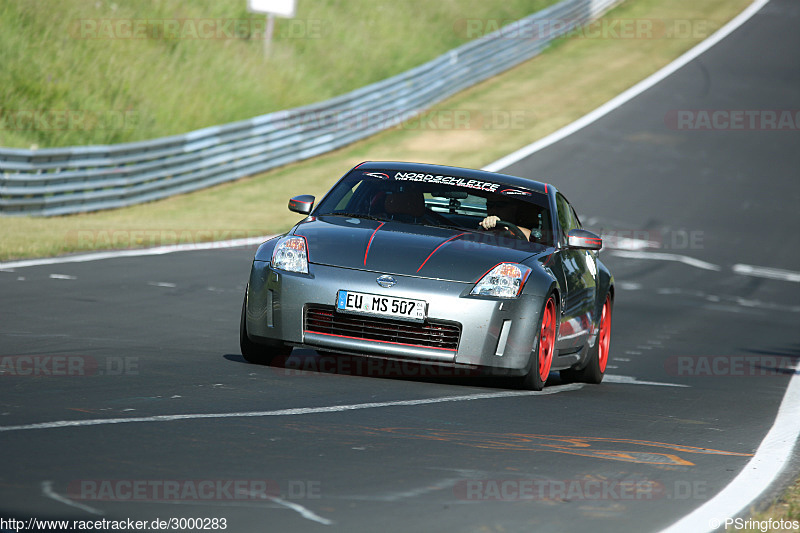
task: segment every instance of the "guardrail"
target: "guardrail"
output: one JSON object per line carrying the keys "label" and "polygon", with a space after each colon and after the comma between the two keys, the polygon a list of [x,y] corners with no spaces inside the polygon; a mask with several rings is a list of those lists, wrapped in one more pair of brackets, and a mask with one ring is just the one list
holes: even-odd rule
{"label": "guardrail", "polygon": [[551,40],[593,20],[621,0],[564,0],[559,3],[457,48],[409,71],[322,102],[178,135],[140,142],[32,150],[0,148],[0,215],[52,216],[129,206],[195,190],[252,175],[331,151],[398,124],[459,91],[510,68],[538,54]]}

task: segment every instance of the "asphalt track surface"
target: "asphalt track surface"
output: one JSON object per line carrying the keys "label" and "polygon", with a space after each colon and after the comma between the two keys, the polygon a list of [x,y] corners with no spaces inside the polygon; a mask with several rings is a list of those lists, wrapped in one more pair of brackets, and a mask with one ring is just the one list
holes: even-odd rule
{"label": "asphalt track surface", "polygon": [[[554,375],[543,393],[519,394],[501,382],[414,374],[419,370],[363,363],[331,364],[310,351],[296,350],[294,358],[312,371],[294,371],[292,361],[263,368],[245,363],[238,352],[237,326],[252,247],[28,267],[0,273],[0,349],[5,375],[0,376],[0,517],[92,519],[226,518],[228,531],[656,531],[668,526],[718,493],[743,469],[770,427],[800,357],[800,284],[789,274],[780,279],[746,275],[743,265],[800,271],[797,207],[800,203],[800,131],[677,130],[669,119],[678,110],[800,110],[800,5],[790,0],[774,0],[732,35],[658,85],[592,125],[507,169],[509,173],[550,180],[577,206],[586,226],[608,233],[661,243],[661,249],[602,253],[618,280],[608,380],[599,386],[563,387]],[[39,358],[38,375],[17,375],[7,366],[17,355]],[[796,461],[764,497],[773,495],[798,471]],[[62,363],[75,370],[68,376],[45,375]],[[163,482],[182,491],[166,495]],[[641,253],[670,253],[657,259]]]}

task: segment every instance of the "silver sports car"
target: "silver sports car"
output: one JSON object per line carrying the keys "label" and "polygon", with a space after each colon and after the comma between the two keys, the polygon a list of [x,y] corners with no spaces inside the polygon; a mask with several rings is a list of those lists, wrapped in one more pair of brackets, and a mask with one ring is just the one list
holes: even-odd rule
{"label": "silver sports car", "polygon": [[581,228],[577,214],[563,195],[553,185],[502,174],[451,167],[399,162],[366,162],[355,167],[339,180],[317,205],[313,196],[301,195],[288,200],[290,210],[306,216],[287,233],[264,242],[255,254],[241,314],[240,341],[243,357],[250,362],[267,364],[276,356],[286,356],[297,346],[339,356],[355,355],[475,370],[489,374],[511,376],[520,386],[540,391],[552,371],[559,370],[562,380],[600,383],[608,361],[614,278],[597,256],[603,243],[598,236]]}

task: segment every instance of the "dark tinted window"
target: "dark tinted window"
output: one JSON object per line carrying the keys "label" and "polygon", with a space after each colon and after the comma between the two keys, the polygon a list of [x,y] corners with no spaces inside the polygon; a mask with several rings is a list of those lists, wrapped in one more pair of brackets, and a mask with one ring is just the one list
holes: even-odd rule
{"label": "dark tinted window", "polygon": [[541,193],[488,181],[456,177],[389,170],[373,171],[354,170],[339,182],[329,194],[323,199],[314,211],[315,216],[331,215],[354,216],[430,226],[452,227],[472,231],[484,231],[477,226],[487,215],[497,215],[500,219],[531,230],[531,241],[551,245],[553,240],[553,232],[550,223],[547,195]]}
{"label": "dark tinted window", "polygon": [[576,229],[580,228],[580,223],[572,207],[562,194],[558,193],[556,197],[557,211],[559,225],[561,229],[561,236],[560,241],[562,244],[566,243],[566,236],[571,229]]}

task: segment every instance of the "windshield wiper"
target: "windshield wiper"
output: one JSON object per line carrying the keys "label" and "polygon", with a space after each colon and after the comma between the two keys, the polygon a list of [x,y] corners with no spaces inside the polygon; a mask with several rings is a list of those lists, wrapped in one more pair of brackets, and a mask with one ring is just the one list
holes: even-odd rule
{"label": "windshield wiper", "polygon": [[377,217],[372,215],[358,213],[336,212],[330,213],[324,213],[316,216],[341,216],[345,217],[366,219],[371,220],[382,221],[386,221],[386,219]]}

